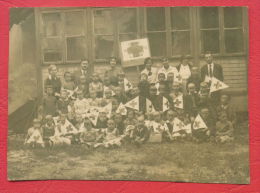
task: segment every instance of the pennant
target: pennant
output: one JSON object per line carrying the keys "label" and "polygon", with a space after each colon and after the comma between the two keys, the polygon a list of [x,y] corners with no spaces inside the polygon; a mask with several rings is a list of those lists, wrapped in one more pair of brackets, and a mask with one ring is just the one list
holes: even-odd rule
{"label": "pennant", "polygon": [[133,85],[125,78],[124,79],[124,88],[126,92],[132,89],[133,89]]}
{"label": "pennant", "polygon": [[193,129],[196,130],[202,128],[207,128],[207,126],[199,114],[198,114],[194,121],[193,125]]}
{"label": "pennant", "polygon": [[136,110],[139,111],[139,96],[137,96],[137,97],[131,100],[125,104],[125,107],[131,108]]}
{"label": "pennant", "polygon": [[146,112],[150,113],[155,111],[154,107],[152,103],[149,99],[146,98]]}
{"label": "pennant", "polygon": [[187,124],[184,129],[185,130],[187,134],[191,134],[192,132],[191,128],[191,124]]}
{"label": "pennant", "polygon": [[97,107],[91,107],[86,113],[86,117],[88,117],[92,123],[96,126],[99,114],[99,108]]}
{"label": "pennant", "polygon": [[163,97],[163,112],[167,111],[168,109],[169,111],[170,105],[169,100],[167,98]]}
{"label": "pennant", "polygon": [[178,73],[174,73],[174,82],[181,83],[182,83],[182,78],[180,74]]}
{"label": "pennant", "polygon": [[107,114],[108,118],[112,117],[111,116],[112,110],[112,102],[111,102],[104,107],[102,107],[102,111],[103,109]]}
{"label": "pennant", "polygon": [[127,110],[125,106],[125,105],[122,104],[124,103],[120,103],[116,111],[116,113],[120,113],[122,115],[127,115]]}
{"label": "pennant", "polygon": [[206,75],[205,78],[204,82],[208,82],[207,83],[211,82],[212,77],[211,79],[210,77]]}
{"label": "pennant", "polygon": [[185,129],[185,125],[180,119],[176,118],[175,118],[173,122],[173,133],[178,132]]}
{"label": "pennant", "polygon": [[173,100],[174,106],[176,108],[183,109],[183,95],[180,95]]}
{"label": "pennant", "polygon": [[103,90],[105,94],[105,91],[110,90],[112,94],[110,95],[115,96],[115,92],[113,90],[106,86],[105,87],[104,85]]}
{"label": "pennant", "polygon": [[229,86],[227,85],[223,82],[219,80],[214,77],[213,76],[211,80],[210,93],[220,90],[228,88]]}

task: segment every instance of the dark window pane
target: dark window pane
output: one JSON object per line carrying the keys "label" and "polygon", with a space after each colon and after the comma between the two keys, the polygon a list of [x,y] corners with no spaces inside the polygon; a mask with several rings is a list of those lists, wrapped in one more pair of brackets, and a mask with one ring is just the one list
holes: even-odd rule
{"label": "dark window pane", "polygon": [[101,34],[108,35],[113,34],[113,23],[112,10],[110,9],[101,9],[99,10],[95,10],[94,13],[94,30],[95,34]]}
{"label": "dark window pane", "polygon": [[122,34],[119,36],[119,40],[120,42],[125,41],[137,39],[137,35],[135,34]]}
{"label": "dark window pane", "polygon": [[191,50],[190,49],[190,32],[185,32],[181,31],[179,32],[173,32],[172,35],[172,55],[179,55],[186,54],[190,54]]}
{"label": "dark window pane", "polygon": [[239,30],[225,30],[225,49],[227,53],[230,53],[243,52],[243,33],[241,29],[237,29]]}
{"label": "dark window pane", "polygon": [[85,38],[83,37],[70,37],[72,38],[67,38],[67,60],[79,60],[83,58],[85,58],[86,48]]}
{"label": "dark window pane", "polygon": [[202,48],[202,50],[204,53],[208,51],[212,52],[213,53],[219,53],[219,31],[217,30],[204,30],[206,31],[201,31]]}
{"label": "dark window pane", "polygon": [[67,35],[79,35],[84,34],[84,27],[83,29],[84,23],[84,16],[83,12],[79,11],[75,11],[71,12],[65,12],[65,30]]}
{"label": "dark window pane", "polygon": [[188,7],[187,7],[172,7],[171,10],[171,28],[174,30],[180,30],[189,29],[190,27],[189,9]]}
{"label": "dark window pane", "polygon": [[225,7],[224,10],[224,27],[228,28],[237,27],[241,27],[242,25],[242,8],[240,7]]}
{"label": "dark window pane", "polygon": [[121,8],[118,10],[118,14],[117,16],[118,20],[117,21],[119,29],[119,33],[126,33],[133,32],[137,32],[137,17],[136,8]]}
{"label": "dark window pane", "polygon": [[52,62],[61,61],[62,59],[62,52],[63,46],[62,42],[60,38],[44,38],[43,40],[42,38],[42,43],[43,57],[45,62]]}
{"label": "dark window pane", "polygon": [[44,13],[42,16],[43,20],[42,31],[44,37],[57,36],[61,35],[61,18],[60,13]]}
{"label": "dark window pane", "polygon": [[204,7],[200,8],[200,17],[201,27],[202,29],[213,28],[218,28],[219,24],[218,8],[216,7]]}
{"label": "dark window pane", "polygon": [[106,59],[114,55],[114,41],[113,36],[96,36],[95,41],[95,55],[96,59]]}
{"label": "dark window pane", "polygon": [[151,51],[151,55],[154,56],[165,56],[166,54],[166,34],[164,33],[149,33],[148,35],[149,43]]}
{"label": "dark window pane", "polygon": [[150,31],[164,31],[165,29],[165,9],[162,7],[152,7],[150,8],[146,8],[147,12],[147,30]]}

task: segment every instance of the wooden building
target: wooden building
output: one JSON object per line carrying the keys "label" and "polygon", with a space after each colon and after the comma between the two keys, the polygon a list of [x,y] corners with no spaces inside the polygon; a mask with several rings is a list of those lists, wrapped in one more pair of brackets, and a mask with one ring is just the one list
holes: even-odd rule
{"label": "wooden building", "polygon": [[[22,51],[27,56],[34,54],[30,62],[37,68],[37,89],[39,97],[42,93],[43,80],[48,76],[47,68],[49,64],[57,64],[59,70],[59,74],[62,78],[64,71],[73,71],[79,67],[79,63],[82,58],[88,58],[91,64],[91,70],[101,73],[108,67],[107,60],[110,56],[120,57],[120,42],[126,40],[148,37],[150,45],[151,54],[154,59],[156,66],[160,66],[158,59],[163,56],[169,57],[172,65],[177,65],[179,62],[180,55],[188,55],[192,64],[199,67],[205,64],[203,54],[207,51],[214,53],[215,62],[223,65],[225,82],[231,87],[227,90],[234,96],[234,102],[240,102],[239,108],[244,111],[247,110],[247,77],[248,55],[248,23],[247,8],[235,7],[96,7],[73,7],[69,8],[34,8],[32,13],[23,22],[25,23],[30,21],[33,28],[29,33],[33,38],[29,36],[24,38],[29,39],[33,45]],[[133,82],[137,82],[136,70],[135,66],[125,69],[127,77]],[[24,39],[23,42],[28,42]]]}

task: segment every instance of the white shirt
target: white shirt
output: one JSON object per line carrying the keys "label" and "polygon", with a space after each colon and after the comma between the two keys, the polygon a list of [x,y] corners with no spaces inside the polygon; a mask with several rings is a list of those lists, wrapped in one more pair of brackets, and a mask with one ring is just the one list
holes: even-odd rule
{"label": "white shirt", "polygon": [[169,73],[178,74],[178,72],[176,68],[176,67],[171,66],[170,65],[168,69],[163,68],[165,67],[160,68],[157,74],[157,78],[158,80],[158,76],[160,73],[164,73],[167,80],[167,77]]}
{"label": "white shirt", "polygon": [[181,64],[180,67],[179,73],[182,79],[188,79],[191,75],[191,73],[189,65],[184,66],[184,65]]}
{"label": "white shirt", "polygon": [[[151,83],[155,83],[156,81],[156,77],[157,79],[156,74],[157,76],[157,70],[158,72],[157,68],[153,67],[152,66],[150,71],[145,68],[141,73],[142,75],[143,73],[146,74],[148,77],[148,82]],[[151,71],[150,75],[151,74],[149,77],[149,71],[150,73]]]}

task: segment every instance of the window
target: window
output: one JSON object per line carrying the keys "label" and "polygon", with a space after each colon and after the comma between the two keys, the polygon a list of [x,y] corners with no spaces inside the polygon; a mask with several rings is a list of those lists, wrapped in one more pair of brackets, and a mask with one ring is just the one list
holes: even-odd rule
{"label": "window", "polygon": [[114,28],[113,13],[112,9],[97,9],[95,10],[94,11],[94,34],[95,54],[95,58],[98,59],[105,59],[115,55],[115,51],[114,44],[115,44],[114,39]]}
{"label": "window", "polygon": [[243,29],[242,20],[243,22],[242,15],[242,8],[240,7],[225,7],[224,10],[224,26],[225,46],[225,52],[228,53],[236,53],[243,52],[244,48],[243,35]]}
{"label": "window", "polygon": [[153,56],[162,56],[166,55],[166,31],[165,12],[165,8],[161,7],[153,7],[149,8],[146,8],[147,26],[147,36],[149,40],[150,48],[152,57]]}
{"label": "window", "polygon": [[86,43],[85,38],[88,36],[85,36],[85,16],[83,11],[66,11],[65,14],[65,30],[66,50],[66,61],[78,61],[86,57]]}
{"label": "window", "polygon": [[62,38],[61,33],[62,35],[62,27],[61,16],[60,12],[55,12],[51,13],[43,13],[42,16],[42,24],[41,31],[42,37],[41,41],[43,57],[43,61],[46,62],[58,62],[62,61],[62,53],[63,49]]}
{"label": "window", "polygon": [[173,56],[180,55],[187,55],[191,54],[191,46],[190,39],[191,33],[190,35],[191,30],[190,23],[190,8],[188,7],[172,7],[171,9],[170,7],[171,23],[171,27],[172,47],[172,51],[171,55]]}
{"label": "window", "polygon": [[201,52],[204,53],[207,51],[209,51],[213,53],[219,53],[220,51],[219,39],[220,40],[219,34],[220,36],[219,27],[219,16],[218,7],[203,7],[201,8],[200,9],[200,24],[201,44]]}

